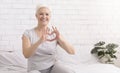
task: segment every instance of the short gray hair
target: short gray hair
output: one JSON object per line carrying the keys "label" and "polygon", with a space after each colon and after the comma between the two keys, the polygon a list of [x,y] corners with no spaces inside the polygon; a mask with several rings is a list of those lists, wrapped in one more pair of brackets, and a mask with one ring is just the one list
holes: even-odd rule
{"label": "short gray hair", "polygon": [[49,9],[51,12],[51,10],[49,6],[45,4],[38,4],[36,7],[36,14],[40,8],[45,7]]}

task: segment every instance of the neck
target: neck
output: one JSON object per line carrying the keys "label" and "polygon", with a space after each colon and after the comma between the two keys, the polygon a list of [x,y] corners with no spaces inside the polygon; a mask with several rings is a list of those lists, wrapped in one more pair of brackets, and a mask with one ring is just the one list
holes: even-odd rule
{"label": "neck", "polygon": [[39,30],[49,27],[47,25],[43,26],[45,25],[41,25],[37,24],[39,25],[35,28]]}

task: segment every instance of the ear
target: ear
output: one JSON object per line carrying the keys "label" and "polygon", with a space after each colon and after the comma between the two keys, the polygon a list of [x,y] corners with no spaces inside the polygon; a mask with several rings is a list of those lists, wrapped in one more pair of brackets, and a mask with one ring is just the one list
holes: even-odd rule
{"label": "ear", "polygon": [[35,15],[37,19],[37,12]]}

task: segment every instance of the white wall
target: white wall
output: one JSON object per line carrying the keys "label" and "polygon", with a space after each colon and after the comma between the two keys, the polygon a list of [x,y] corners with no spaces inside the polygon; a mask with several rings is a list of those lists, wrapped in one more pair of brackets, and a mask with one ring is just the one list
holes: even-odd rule
{"label": "white wall", "polygon": [[41,3],[49,5],[52,9],[52,17],[51,24],[53,24],[57,26],[60,31],[68,41],[70,41],[74,46],[78,45],[79,46],[85,46],[89,45],[94,46],[92,45],[100,40],[102,40],[108,42],[118,42],[116,43],[120,44],[120,1],[118,0],[0,0],[0,49],[12,49],[14,50],[21,49],[21,36],[25,29],[28,29],[33,27],[37,25],[36,19],[34,14],[35,12],[35,8],[38,3]]}

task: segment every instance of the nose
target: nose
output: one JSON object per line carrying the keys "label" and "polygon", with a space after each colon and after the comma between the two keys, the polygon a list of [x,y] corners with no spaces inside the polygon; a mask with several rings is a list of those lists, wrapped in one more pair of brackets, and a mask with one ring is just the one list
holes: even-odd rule
{"label": "nose", "polygon": [[46,18],[46,15],[44,13],[43,18]]}

